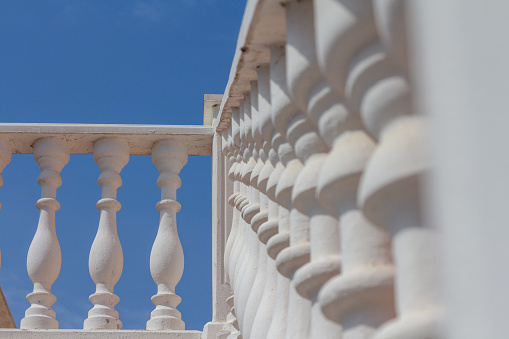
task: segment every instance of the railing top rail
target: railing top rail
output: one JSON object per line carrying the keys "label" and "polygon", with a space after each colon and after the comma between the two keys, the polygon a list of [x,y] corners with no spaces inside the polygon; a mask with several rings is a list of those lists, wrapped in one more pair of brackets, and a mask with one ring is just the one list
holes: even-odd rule
{"label": "railing top rail", "polygon": [[228,126],[230,122],[232,107],[239,107],[245,93],[249,92],[250,88],[250,82],[257,79],[256,69],[261,64],[270,64],[270,46],[279,43],[284,43],[286,34],[285,19],[284,2],[273,0],[262,1],[258,0],[248,0],[246,6],[238,37],[236,49],[230,72],[229,78],[221,103],[218,116],[213,123],[214,128],[219,131]]}
{"label": "railing top rail", "polygon": [[118,124],[63,124],[41,123],[0,123],[0,138],[9,141],[14,154],[33,154],[33,145],[36,140],[41,138],[50,137],[62,139],[69,145],[71,154],[92,154],[94,142],[103,137],[116,137],[123,138],[128,142],[131,155],[149,155],[154,142],[164,139],[174,139],[187,145],[189,155],[211,155],[214,129],[210,126],[178,125],[140,125]]}

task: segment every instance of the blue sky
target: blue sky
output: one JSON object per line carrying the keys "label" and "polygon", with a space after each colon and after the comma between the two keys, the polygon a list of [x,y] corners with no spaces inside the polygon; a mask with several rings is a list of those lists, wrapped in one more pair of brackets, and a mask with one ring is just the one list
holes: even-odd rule
{"label": "blue sky", "polygon": [[[168,124],[203,124],[203,94],[224,93],[245,3],[237,0],[150,0],[141,1],[119,0],[0,0],[0,122]],[[62,270],[51,291],[59,298],[54,306],[61,328],[81,328],[88,311],[92,306],[87,297],[96,290],[88,272],[88,254],[97,229],[99,213],[94,205],[100,196],[100,188],[96,182],[100,172],[91,155],[72,155],[69,163],[62,171],[63,184],[56,195],[62,206],[57,213],[56,227],[62,251]],[[149,156],[131,156],[130,161],[122,171],[123,185],[118,191],[118,199],[123,205],[117,216],[118,230],[124,253],[123,273],[114,290],[121,300],[117,307],[125,329],[143,329],[153,307],[150,298],[157,291],[149,270],[150,250],[157,231],[159,215],[154,206],[161,196],[156,181],[158,173]],[[201,330],[211,318],[211,220],[210,157],[190,157],[188,163],[181,172],[182,186],[177,193],[183,209],[178,213],[178,228],[185,255],[185,272],[176,290],[183,302],[178,306],[187,329]],[[37,184],[39,169],[32,155],[14,155],[11,162],[3,172],[4,186],[0,188],[0,247],[2,255],[0,282],[18,327],[28,303],[25,298],[33,286],[26,272],[26,255],[38,222],[38,211],[34,204],[40,196],[40,188]]]}

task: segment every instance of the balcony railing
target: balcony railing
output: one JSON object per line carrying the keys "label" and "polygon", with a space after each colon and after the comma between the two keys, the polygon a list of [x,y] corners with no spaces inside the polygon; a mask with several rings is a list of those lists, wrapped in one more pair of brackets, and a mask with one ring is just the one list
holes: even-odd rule
{"label": "balcony railing", "polygon": [[[27,271],[33,283],[33,292],[27,295],[30,305],[20,323],[20,330],[54,330],[52,336],[68,336],[75,332],[64,330],[58,330],[59,326],[55,312],[52,307],[56,300],[51,289],[59,274],[61,263],[61,252],[55,225],[55,215],[60,207],[57,197],[57,190],[62,184],[60,172],[69,161],[71,154],[92,154],[101,172],[97,182],[103,191],[96,204],[100,214],[97,231],[89,256],[89,270],[97,290],[89,298],[92,305],[83,326],[83,334],[99,330],[105,331],[122,329],[122,323],[115,307],[120,298],[114,293],[114,287],[120,277],[123,266],[122,247],[117,233],[116,214],[121,204],[116,198],[117,189],[122,185],[121,170],[128,163],[130,155],[150,155],[160,174],[156,183],[161,191],[161,199],[156,206],[160,216],[159,230],[153,245],[150,260],[150,269],[155,285],[152,301],[154,308],[145,328],[152,333],[172,331],[178,338],[200,338],[200,331],[184,331],[185,326],[177,307],[181,299],[174,291],[184,270],[184,256],[177,231],[176,214],[181,209],[175,193],[181,185],[179,172],[187,162],[188,155],[211,155],[213,129],[209,126],[93,125],[61,124],[0,124],[0,170],[7,166],[13,154],[32,154],[40,169],[38,183],[41,187],[41,196],[36,205],[40,212],[39,222],[28,252],[27,261]],[[2,330],[3,335],[27,338],[31,332],[16,330]],[[140,331],[123,331],[123,337],[137,337]]]}
{"label": "balcony railing", "polygon": [[[466,0],[452,1],[248,0],[228,84],[223,97],[206,96],[207,121],[213,127],[58,125],[0,124],[0,167],[7,166],[12,153],[33,153],[41,169],[40,221],[28,255],[28,270],[35,289],[26,298],[32,303],[20,325],[33,331],[0,330],[12,338],[34,338],[45,328],[52,337],[76,335],[120,337],[121,322],[114,307],[118,300],[113,291],[123,261],[116,230],[115,214],[120,205],[115,194],[121,182],[121,170],[132,154],[150,154],[159,171],[161,225],[153,249],[150,266],[158,290],[152,299],[156,307],[147,323],[148,332],[123,331],[121,337],[229,338],[273,339],[344,338],[507,338],[505,322],[509,291],[507,205],[509,163],[505,155],[509,143],[507,105],[507,49],[498,41],[505,41],[508,25],[506,4]],[[98,181],[103,191],[96,204],[101,213],[97,235],[90,253],[90,271],[97,288],[90,300],[93,305],[81,331],[57,331],[51,286],[59,274],[60,256],[54,218],[59,206],[56,192],[61,183],[59,173],[73,153],[91,153],[102,172]],[[213,318],[201,332],[183,330],[175,288],[182,273],[183,259],[174,221],[179,207],[175,193],[180,184],[179,173],[189,154],[212,154]]]}
{"label": "balcony railing", "polygon": [[430,167],[427,149],[426,118],[417,113],[412,103],[413,86],[410,77],[407,37],[407,14],[404,1],[367,1],[304,0],[300,1],[248,1],[229,82],[214,126],[221,139],[222,170],[219,177],[223,202],[233,207],[223,211],[224,259],[221,283],[233,291],[232,296],[223,301],[222,327],[217,337],[289,339],[326,338],[438,338],[442,315],[442,303],[438,296],[437,241],[436,231],[423,222],[421,179]]}

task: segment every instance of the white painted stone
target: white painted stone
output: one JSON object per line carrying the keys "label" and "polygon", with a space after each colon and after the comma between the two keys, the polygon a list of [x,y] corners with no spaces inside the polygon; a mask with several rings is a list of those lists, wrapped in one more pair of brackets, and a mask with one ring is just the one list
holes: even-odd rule
{"label": "white painted stone", "polygon": [[[224,259],[225,279],[227,283],[231,284],[230,271],[230,264],[232,260],[232,250],[236,240],[238,233],[238,218],[237,209],[233,208],[232,212],[230,231],[229,235],[226,241],[224,252]],[[234,155],[233,150],[234,152],[232,133],[232,126],[230,126],[227,131],[227,134],[224,139],[226,140],[227,144],[227,152],[226,156],[229,158],[229,162],[231,165],[227,175],[228,176],[226,180],[233,182],[233,192],[228,198],[228,204],[233,206],[233,202],[238,195],[239,186],[237,182],[234,182],[234,172],[235,168],[238,164]],[[229,227],[226,224],[225,227]]]}
{"label": "white painted stone", "polygon": [[406,47],[406,21],[403,2],[393,2],[375,1],[375,12],[378,31],[381,39],[382,52],[387,58],[385,66],[386,72],[379,77],[365,97],[362,112],[363,120],[370,133],[378,139],[379,143],[367,165],[359,190],[359,197],[364,213],[369,220],[389,231],[393,239],[393,256],[396,269],[396,278],[395,285],[397,318],[381,327],[373,337],[378,339],[415,337],[438,338],[440,329],[441,307],[439,289],[437,240],[435,232],[423,224],[421,204],[421,177],[430,167],[427,145],[425,118],[414,114],[411,102],[411,86],[408,73]]}
{"label": "white painted stone", "polygon": [[[287,37],[286,44],[286,76],[289,93],[297,108],[287,126],[287,136],[297,156],[304,165],[297,177],[292,192],[292,205],[306,218],[294,223],[291,218],[290,246],[285,254],[295,263],[290,292],[287,338],[297,337],[306,338],[313,336],[340,336],[341,327],[325,318],[318,307],[312,314],[311,308],[320,287],[310,287],[317,275],[309,273],[326,268],[326,272],[319,274],[323,279],[339,273],[339,257],[332,258],[328,265],[321,265],[316,260],[323,260],[322,253],[334,248],[339,252],[339,240],[337,219],[325,211],[316,197],[316,190],[318,175],[328,149],[317,133],[316,128],[306,116],[310,102],[320,93],[321,77],[315,58],[313,31],[313,6],[312,1],[290,2],[286,8]],[[315,251],[311,248],[310,230],[312,226],[315,237]],[[321,229],[329,236],[316,239]],[[311,257],[315,258],[315,263],[310,263]],[[298,300],[303,297],[307,300]],[[292,288],[296,289],[296,294]]]}
{"label": "white painted stone", "polygon": [[[272,318],[274,310],[276,296],[277,272],[274,260],[268,256],[266,245],[267,241],[277,232],[277,223],[273,221],[277,219],[277,205],[275,202],[275,185],[271,186],[272,192],[270,201],[268,196],[269,194],[267,187],[268,182],[274,170],[274,166],[277,160],[277,155],[271,146],[274,128],[273,127],[271,117],[270,94],[270,70],[268,65],[264,65],[258,69],[258,93],[259,127],[261,136],[264,144],[260,150],[260,156],[263,162],[263,167],[258,178],[257,186],[260,192],[260,213],[255,216],[252,221],[253,230],[257,232],[260,243],[260,260],[264,261],[265,269],[263,273],[264,287],[256,314],[254,319],[250,336],[252,338],[266,338]],[[270,215],[272,222],[268,222]],[[273,158],[268,158],[270,154]]]}
{"label": "white painted stone", "polygon": [[507,106],[507,85],[509,81],[509,45],[503,43],[509,26],[506,14],[509,5],[506,1],[487,3],[479,1],[430,1],[409,2],[409,42],[412,47],[412,76],[416,86],[417,110],[430,118],[430,132],[425,143],[431,151],[432,170],[425,183],[429,192],[425,196],[427,204],[425,219],[430,226],[437,229],[441,237],[438,258],[442,274],[440,300],[445,306],[442,338],[502,338],[507,337],[506,310],[509,293],[509,275],[504,266],[508,259],[507,196],[509,185],[507,178],[509,163],[506,151],[509,135],[506,130],[508,115],[504,114]]}
{"label": "white painted stone", "polygon": [[[267,245],[271,256],[277,255],[276,264],[278,271],[285,279],[278,280],[278,297],[275,308],[279,313],[277,317],[278,324],[274,318],[269,331],[269,337],[276,337],[280,338],[295,335],[290,329],[298,329],[298,326],[288,326],[288,321],[293,322],[297,325],[301,324],[305,326],[308,322],[307,319],[300,319],[291,315],[290,311],[298,311],[290,306],[290,281],[295,269],[309,260],[309,249],[305,245],[302,251],[288,249],[291,243],[292,229],[295,238],[295,230],[302,229],[301,225],[306,226],[306,220],[303,224],[299,222],[300,212],[295,209],[292,203],[292,190],[298,175],[302,169],[302,163],[296,156],[292,147],[289,142],[284,142],[278,149],[280,159],[284,167],[275,191],[276,199],[280,206],[279,213],[279,234],[270,239]],[[275,127],[283,138],[288,141],[287,127],[296,110],[289,97],[286,88],[286,64],[284,46],[276,45],[271,50],[271,86],[272,118]],[[299,298],[299,294],[293,293],[294,298]],[[301,331],[304,336],[307,331]]]}
{"label": "white painted stone", "polygon": [[119,301],[119,297],[114,294],[114,286],[120,278],[123,267],[123,254],[117,231],[116,214],[120,209],[121,205],[116,199],[117,189],[123,184],[119,173],[129,160],[129,148],[127,143],[124,139],[116,138],[101,138],[94,143],[94,158],[101,171],[98,182],[102,189],[102,197],[97,203],[97,207],[100,211],[100,219],[97,233],[91,248],[89,259],[89,268],[90,274],[96,286],[96,292],[89,297],[90,302],[94,305],[84,322],[84,330],[109,329],[122,329],[122,323],[119,319],[119,315],[114,307]]}
{"label": "white painted stone", "polygon": [[33,292],[26,296],[31,305],[25,312],[25,316],[20,323],[20,329],[58,329],[58,324],[55,313],[50,307],[56,302],[56,298],[51,292],[51,286],[59,275],[61,264],[61,253],[55,227],[55,212],[61,207],[56,198],[56,189],[63,184],[59,173],[68,162],[70,155],[67,146],[58,139],[44,138],[36,141],[34,145],[34,157],[41,170],[37,183],[41,186],[41,198],[37,202],[36,206],[40,211],[40,216],[38,226],[27,255],[27,271],[34,285]]}
{"label": "white painted stone", "polygon": [[321,170],[317,194],[323,205],[340,219],[341,228],[342,274],[332,279],[320,292],[320,303],[327,317],[343,325],[343,338],[367,338],[382,324],[394,317],[393,286],[393,268],[391,264],[390,241],[388,234],[365,219],[359,209],[357,202],[357,191],[361,175],[375,145],[373,141],[364,131],[358,113],[363,102],[363,97],[372,84],[368,80],[379,71],[376,67],[378,59],[372,58],[370,53],[366,53],[376,41],[376,32],[373,28],[373,18],[371,4],[367,2],[357,2],[352,6],[337,1],[319,0],[314,3],[316,23],[316,51],[322,71],[333,91],[329,91],[324,87],[310,111],[318,126],[322,137],[332,148]]}
{"label": "white painted stone", "polygon": [[[241,234],[241,238],[239,244],[240,252],[235,271],[235,285],[233,288],[235,295],[235,305],[236,315],[239,323],[239,327],[242,331],[245,310],[250,290],[256,274],[256,263],[254,255],[258,248],[254,246],[254,236],[250,226],[242,216],[239,218]],[[252,139],[251,128],[251,95],[245,95],[243,105],[240,112],[240,153],[242,156],[242,162],[236,178],[240,181],[241,189],[241,196],[237,198],[238,208],[241,215],[250,203],[252,198],[248,179],[255,165],[255,161],[251,156]]]}
{"label": "white painted stone", "polygon": [[336,215],[327,211],[322,203],[316,196],[319,174],[326,158],[326,153],[329,148],[317,133],[314,117],[318,112],[329,107],[323,107],[323,92],[330,92],[323,79],[317,64],[315,51],[313,5],[312,1],[290,3],[287,7],[287,76],[291,90],[292,98],[302,112],[308,115],[301,117],[297,124],[294,120],[289,127],[289,134],[298,134],[294,147],[298,156],[305,164],[297,179],[292,194],[293,205],[309,218],[310,261],[297,270],[294,277],[294,283],[298,293],[303,297],[311,301],[310,328],[309,337],[336,337],[341,335],[341,327],[336,323],[332,322],[323,315],[320,308],[317,304],[317,296],[321,287],[326,281],[340,272],[340,242],[338,221]]}
{"label": "white painted stone", "polygon": [[[120,328],[113,287],[122,273],[122,253],[116,230],[115,213],[120,207],[115,194],[121,182],[119,173],[131,154],[151,154],[153,144],[171,139],[186,150],[177,154],[213,155],[213,319],[204,327],[203,338],[376,338],[439,338],[443,319],[451,337],[503,337],[503,272],[503,232],[493,231],[503,218],[503,190],[506,164],[500,160],[504,121],[478,112],[500,111],[501,101],[495,94],[504,90],[504,49],[490,50],[489,39],[504,30],[476,26],[472,8],[481,13],[488,7],[503,13],[502,6],[473,6],[469,0],[459,8],[465,16],[451,16],[455,7],[432,0],[416,2],[413,14],[417,21],[406,17],[406,2],[395,0],[352,1],[346,0],[259,1],[248,0],[225,95],[206,101],[206,122],[212,126],[155,126],[39,124],[0,124],[0,159],[0,173],[10,153],[38,153],[36,139],[63,142],[72,154],[89,154],[106,140],[114,146],[93,152],[102,172],[100,182],[103,192],[99,230],[91,252],[90,270],[98,289],[85,328]],[[159,154],[154,146],[153,158],[158,158],[162,193],[160,227],[151,258],[151,270],[159,291],[153,298],[156,308],[146,326],[154,331],[0,331],[0,337],[28,337],[200,337],[200,332],[159,331],[185,327],[176,308],[180,299],[174,292],[183,270],[183,255],[176,228],[178,173],[185,162],[169,150]],[[52,257],[34,265],[28,261],[35,292],[45,280],[43,304],[31,306],[21,324],[26,328],[57,328],[50,287],[58,275],[57,265],[43,265],[60,260],[54,225],[54,206],[46,217],[43,202],[56,198],[47,188],[55,191],[59,169],[46,169],[41,172],[51,173],[53,184],[42,183],[41,221],[38,228],[49,230],[51,242],[35,236],[31,248],[48,250]],[[429,199],[439,225],[446,235],[444,256],[437,249],[437,234],[426,222],[421,177],[432,167],[427,154],[426,119],[416,113],[410,100],[415,90],[411,79],[417,79],[425,91],[420,108],[433,114],[437,177],[431,178],[435,190]],[[442,282],[436,268],[444,257],[447,275],[445,299],[439,294]],[[411,40],[418,53],[408,54],[407,21],[419,29]],[[476,254],[472,272],[463,270],[471,251]],[[460,194],[455,180],[472,188],[473,194]],[[478,236],[479,215],[488,224],[484,236]],[[448,319],[442,316],[442,298],[452,306]],[[417,61],[426,66],[411,77],[409,67]],[[479,31],[486,35],[481,49],[475,44]],[[471,138],[474,130],[490,134],[490,138]],[[487,174],[488,180],[481,184],[477,173]],[[107,232],[114,241],[107,244],[102,234]],[[461,120],[467,131],[454,129]],[[473,297],[478,309],[467,307]],[[51,155],[58,163],[62,153]],[[436,17],[439,26],[428,26]],[[488,196],[482,204],[475,197]],[[31,312],[45,313],[37,319]]]}
{"label": "white painted stone", "polygon": [[[246,211],[246,221],[250,223],[251,230],[250,234],[253,238],[253,247],[256,247],[257,253],[253,258],[256,266],[256,272],[249,295],[246,306],[246,311],[244,317],[243,337],[247,339],[251,338],[251,333],[258,308],[262,298],[264,290],[267,257],[265,248],[265,244],[259,241],[257,234],[259,226],[267,219],[266,211],[262,211],[262,205],[266,205],[266,195],[259,190],[258,183],[260,174],[264,165],[264,161],[262,160],[263,150],[263,141],[261,133],[260,119],[259,94],[259,82],[252,82],[251,89],[251,126],[253,145],[253,159],[257,162],[252,171],[249,182],[251,188],[253,199],[251,205]],[[262,91],[267,89],[262,88]]]}
{"label": "white painted stone", "polygon": [[[261,317],[269,317],[265,338],[278,338],[283,337],[286,329],[286,317],[288,305],[288,297],[289,279],[278,273],[275,260],[282,249],[289,245],[289,229],[288,210],[278,204],[276,194],[277,185],[284,170],[284,165],[276,151],[284,153],[283,149],[287,146],[286,149],[291,153],[291,148],[288,143],[283,144],[284,140],[276,130],[272,139],[272,145],[275,152],[270,161],[274,161],[274,169],[269,178],[267,185],[267,193],[270,199],[269,204],[269,218],[268,222],[260,227],[259,234],[260,240],[267,243],[267,254],[269,255],[267,267],[268,282],[266,286],[267,294],[267,314],[259,312]],[[266,232],[262,232],[265,228]]]}
{"label": "white painted stone", "polygon": [[186,146],[176,141],[170,139],[156,142],[152,150],[152,159],[160,174],[156,182],[161,191],[161,199],[157,204],[157,209],[160,213],[160,220],[158,232],[152,248],[150,259],[150,268],[152,276],[157,287],[157,294],[150,298],[156,307],[151,313],[151,317],[147,324],[147,330],[184,330],[185,326],[180,313],[176,308],[181,301],[180,297],[175,294],[175,288],[182,276],[184,269],[184,258],[183,249],[178,236],[176,218],[176,213],[182,208],[176,199],[176,191],[181,185],[181,181],[178,175],[180,171],[187,162],[187,150]]}
{"label": "white painted stone", "polygon": [[232,231],[227,243],[227,247],[228,249],[231,243],[231,254],[225,259],[225,263],[227,272],[227,279],[233,291],[235,284],[235,270],[240,251],[240,242],[242,238],[242,233],[239,218],[240,218],[239,211],[236,204],[237,198],[241,198],[241,184],[237,179],[237,175],[241,166],[239,150],[240,130],[240,122],[239,109],[237,108],[232,110],[232,131],[228,138],[229,148],[230,152],[234,155],[232,157],[233,163],[228,174],[229,179],[234,182],[234,192],[229,199],[229,204],[233,206],[232,217]]}

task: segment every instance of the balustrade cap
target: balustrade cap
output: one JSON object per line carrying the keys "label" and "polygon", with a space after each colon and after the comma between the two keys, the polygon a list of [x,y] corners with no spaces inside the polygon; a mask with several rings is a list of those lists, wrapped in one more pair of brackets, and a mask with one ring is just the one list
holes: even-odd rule
{"label": "balustrade cap", "polygon": [[153,144],[157,141],[167,139],[175,140],[187,145],[189,155],[212,155],[212,142],[214,130],[211,126],[175,125],[139,125],[117,124],[59,124],[37,123],[0,123],[0,138],[9,141],[14,154],[33,154],[34,150],[33,145],[37,139],[50,137],[62,140],[68,145],[71,154],[92,154],[94,142],[102,137],[117,137],[125,139],[128,143],[131,155],[150,155]]}
{"label": "balustrade cap", "polygon": [[248,0],[246,6],[238,37],[236,49],[227,85],[220,106],[218,119],[214,123],[214,128],[219,131],[228,126],[230,122],[232,108],[239,107],[244,96],[250,89],[250,82],[257,79],[257,67],[261,64],[266,64],[270,63],[270,46],[279,43],[284,44],[286,32],[285,19],[285,12],[283,6],[280,1],[274,0],[265,1],[255,0]]}

